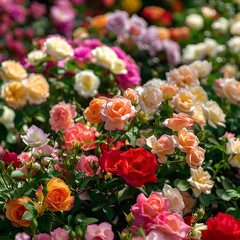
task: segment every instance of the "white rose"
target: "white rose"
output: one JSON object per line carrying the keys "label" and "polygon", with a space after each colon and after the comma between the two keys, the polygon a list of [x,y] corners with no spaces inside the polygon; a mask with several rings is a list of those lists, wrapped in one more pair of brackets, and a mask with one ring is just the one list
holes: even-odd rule
{"label": "white rose", "polygon": [[230,38],[227,43],[227,44],[229,48],[232,53],[238,53],[240,50],[240,36],[235,36],[231,38]]}
{"label": "white rose", "polygon": [[231,34],[236,35],[240,35],[240,20],[233,22],[230,28],[230,30]]}
{"label": "white rose", "polygon": [[238,138],[236,139],[232,138],[228,138],[228,143],[227,141],[226,146],[227,154],[240,154],[240,139]]}
{"label": "white rose", "polygon": [[194,62],[190,64],[190,68],[191,67],[197,71],[198,77],[199,79],[208,77],[212,70],[212,63],[209,62],[205,60],[201,61],[199,60],[198,60],[194,61]]}
{"label": "white rose", "polygon": [[75,77],[75,81],[74,88],[78,93],[81,96],[85,98],[91,97],[95,96],[98,92],[98,89],[100,85],[100,79],[96,76],[92,70],[86,70],[79,72]]}
{"label": "white rose", "polygon": [[27,57],[28,61],[31,65],[36,66],[40,64],[47,55],[42,51],[40,50],[35,50],[31,51],[30,53],[28,53]]}
{"label": "white rose", "polygon": [[212,18],[217,14],[216,10],[210,7],[206,6],[205,6],[201,8],[201,12],[204,17],[207,18]]}
{"label": "white rose", "polygon": [[117,60],[113,61],[110,67],[110,71],[115,74],[125,74],[127,73],[126,66],[125,62],[121,59],[115,59]]}
{"label": "white rose", "polygon": [[217,103],[218,102],[212,101],[214,100],[210,100],[208,101],[202,105],[203,109],[203,112],[205,117],[208,122],[209,125],[214,128],[218,128],[216,127],[219,126],[225,127],[225,118],[226,116],[223,111]]}
{"label": "white rose", "polygon": [[47,39],[44,43],[47,49],[47,53],[58,60],[60,60],[64,59],[68,57],[72,57],[74,54],[73,48],[72,47],[64,38],[58,37],[54,36],[56,37],[51,37]]}
{"label": "white rose", "polygon": [[6,127],[7,129],[12,128],[15,126],[14,121],[15,116],[15,112],[10,108],[6,107],[8,106],[4,106],[2,107],[3,111],[2,115],[0,115],[0,123]]}
{"label": "white rose", "polygon": [[186,21],[185,22],[187,26],[193,29],[198,30],[202,29],[204,25],[204,21],[202,16],[198,14],[192,13],[194,14],[191,14],[186,17]]}
{"label": "white rose", "polygon": [[200,43],[195,45],[194,44],[190,44],[185,47],[182,51],[183,52],[182,57],[182,61],[183,63],[187,63],[191,62],[195,60],[199,60],[204,58],[205,54],[205,45],[204,43]]}
{"label": "white rose", "polygon": [[206,171],[204,171],[202,167],[200,167],[195,169],[193,168],[190,169],[191,175],[191,177],[187,180],[193,187],[193,192],[195,197],[198,197],[202,192],[206,194],[210,194],[211,192],[212,186],[213,188],[214,183],[211,179],[211,175]]}
{"label": "white rose", "polygon": [[213,22],[211,26],[212,28],[213,29],[220,33],[226,33],[228,31],[229,27],[229,22],[226,18],[222,17],[220,17],[220,18]]}

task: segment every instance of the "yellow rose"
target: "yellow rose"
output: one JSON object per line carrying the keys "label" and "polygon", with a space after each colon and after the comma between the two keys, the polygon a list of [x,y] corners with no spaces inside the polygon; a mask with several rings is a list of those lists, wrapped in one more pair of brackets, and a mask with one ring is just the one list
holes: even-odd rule
{"label": "yellow rose", "polygon": [[27,77],[27,73],[23,66],[20,63],[13,60],[8,60],[1,63],[2,71],[2,75],[3,79],[7,81],[7,80],[11,80],[20,81]]}
{"label": "yellow rose", "polygon": [[117,60],[113,61],[110,67],[111,72],[115,74],[126,74],[127,72],[125,62],[121,59],[115,59]]}
{"label": "yellow rose", "polygon": [[74,53],[73,50],[72,46],[64,39],[60,37],[51,37],[47,39],[44,44],[45,45],[47,49],[47,53],[51,56],[57,59],[57,60],[61,60],[66,58],[68,57],[72,57]]}
{"label": "yellow rose", "polygon": [[43,75],[39,74],[30,74],[30,75],[25,84],[27,92],[27,97],[31,105],[32,104],[39,104],[46,101],[46,100],[49,95],[49,85],[47,81]]}
{"label": "yellow rose", "polygon": [[71,192],[69,188],[66,183],[62,180],[54,177],[48,182],[47,187],[47,193],[44,200],[44,204],[48,206],[47,208],[53,211],[68,211],[72,209],[74,202],[74,198],[75,197],[71,196]]}
{"label": "yellow rose", "polygon": [[190,91],[194,96],[196,100],[196,102],[200,103],[204,103],[208,100],[208,96],[207,93],[201,86],[197,85],[195,86],[193,86],[189,88]]}
{"label": "yellow rose", "polygon": [[2,90],[1,94],[3,99],[7,102],[8,105],[15,109],[20,108],[21,108],[25,105],[27,100],[26,97],[26,88],[23,84],[22,82],[13,81],[5,84],[2,86]]}
{"label": "yellow rose", "polygon": [[140,0],[130,0],[132,1],[127,0],[123,0],[121,1],[122,9],[124,10],[130,14],[137,13],[135,12],[139,11],[142,6],[142,1]]}

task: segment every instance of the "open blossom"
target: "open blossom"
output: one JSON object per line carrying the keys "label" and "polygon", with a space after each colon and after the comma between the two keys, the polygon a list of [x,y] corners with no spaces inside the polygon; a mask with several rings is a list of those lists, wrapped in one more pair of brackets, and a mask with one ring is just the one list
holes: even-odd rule
{"label": "open blossom", "polygon": [[49,123],[53,131],[57,131],[61,130],[66,131],[68,127],[72,125],[74,122],[73,118],[74,119],[77,115],[76,108],[76,106],[69,103],[61,102],[57,104],[52,106],[50,112],[49,111],[50,115]]}
{"label": "open blossom", "polygon": [[208,77],[212,70],[212,63],[211,63],[206,60],[201,60],[203,61],[197,60],[194,61],[194,62],[189,65],[191,67],[197,71],[197,75],[199,79],[202,79]]}
{"label": "open blossom", "polygon": [[96,239],[103,240],[113,240],[114,238],[114,233],[113,233],[111,224],[110,224],[106,222],[103,222],[98,225],[96,224],[91,224],[87,226],[86,232],[84,238],[86,240],[92,240]]}
{"label": "open blossom", "polygon": [[225,127],[225,118],[226,116],[223,111],[217,103],[218,102],[216,102],[212,100],[208,100],[203,106],[203,111],[204,115],[207,120],[209,125],[214,128],[218,128],[216,127],[219,126]]}
{"label": "open blossom", "polygon": [[191,117],[194,121],[194,122],[198,124],[203,128],[206,124],[206,120],[204,116],[202,104],[198,103],[195,106],[195,108],[193,112],[191,113]]}
{"label": "open blossom", "polygon": [[169,100],[173,98],[178,92],[179,90],[175,83],[165,82],[167,83],[163,83],[160,87],[160,88],[162,91],[163,99],[165,100]]}
{"label": "open blossom", "polygon": [[197,71],[189,66],[185,65],[184,65],[177,68],[175,68],[170,71],[171,72],[166,73],[167,79],[169,81],[175,82],[176,83],[178,87],[182,88],[187,87],[198,84],[198,78]]}
{"label": "open blossom", "polygon": [[50,233],[51,235],[51,240],[69,240],[70,238],[68,232],[61,228],[58,228],[56,229]]}
{"label": "open blossom", "polygon": [[195,146],[197,147],[190,149],[191,150],[187,151],[186,156],[186,161],[190,167],[195,168],[201,165],[203,162],[205,158],[205,150],[202,148],[198,146]]}
{"label": "open blossom", "polygon": [[75,76],[74,90],[75,89],[78,93],[79,95],[85,98],[91,97],[95,96],[98,92],[98,89],[100,85],[100,79],[96,76],[92,70],[84,70],[80,72]]}
{"label": "open blossom", "polygon": [[29,78],[25,81],[25,85],[27,93],[27,98],[30,104],[40,104],[46,101],[49,96],[50,87],[46,79],[43,75],[39,74],[30,74]]}
{"label": "open blossom", "polygon": [[57,59],[57,60],[61,60],[66,58],[68,57],[72,57],[74,53],[73,50],[73,49],[69,43],[63,38],[56,36],[52,36],[54,37],[47,38],[44,44],[46,46],[46,50],[49,55]]}
{"label": "open blossom", "polygon": [[81,172],[85,172],[85,175],[88,176],[94,176],[95,174],[93,168],[96,168],[96,174],[99,174],[100,172],[100,168],[98,166],[98,159],[95,155],[91,155],[87,156],[86,155],[82,155],[78,161],[74,168],[78,171]]}
{"label": "open blossom", "polygon": [[9,82],[2,85],[1,94],[1,96],[6,103],[11,107],[14,109],[19,109],[25,106],[27,102],[27,93],[26,88],[22,82],[18,81],[11,81],[13,82]]}
{"label": "open blossom", "polygon": [[27,73],[23,66],[20,63],[13,60],[6,60],[1,63],[2,72],[2,76],[5,81],[20,81],[27,77]]}
{"label": "open blossom", "polygon": [[226,78],[224,82],[223,89],[222,89],[225,96],[229,102],[236,105],[240,103],[240,82],[233,78]]}
{"label": "open blossom", "polygon": [[173,188],[169,185],[168,184],[164,184],[163,191],[163,196],[167,198],[169,201],[169,209],[174,212],[176,212],[182,214],[182,211],[185,207],[184,201],[182,196],[177,188]]}
{"label": "open blossom", "polygon": [[159,80],[159,84],[158,81],[150,81],[143,85],[143,89],[140,91],[139,92],[139,104],[143,112],[150,113],[150,114],[155,113],[162,102],[162,92],[160,89],[160,82]]}
{"label": "open blossom", "polygon": [[137,92],[137,91],[131,88],[127,88],[124,92],[123,97],[124,97],[130,100],[133,105],[138,103],[139,99]]}
{"label": "open blossom", "polygon": [[21,137],[24,143],[29,146],[32,147],[39,147],[44,145],[48,143],[50,139],[48,138],[49,134],[45,134],[42,129],[39,128],[34,125],[33,125],[27,130],[26,135],[21,135]]}
{"label": "open blossom", "polygon": [[195,30],[199,30],[203,28],[204,24],[204,20],[202,16],[199,14],[191,13],[193,14],[188,15],[186,18],[186,25]]}
{"label": "open blossom", "polygon": [[162,124],[167,127],[175,131],[178,131],[184,128],[188,128],[192,126],[194,122],[194,120],[187,114],[183,113],[179,113],[177,114],[173,113],[173,117],[171,118],[166,119]]}
{"label": "open blossom", "polygon": [[30,64],[34,66],[36,66],[40,64],[44,59],[47,55],[47,54],[40,50],[34,50],[30,52],[29,52],[27,56],[27,59]]}
{"label": "open blossom", "polygon": [[199,104],[207,102],[208,98],[207,92],[199,85],[195,85],[197,86],[192,86],[187,89],[194,95],[196,102],[197,103],[201,103]]}
{"label": "open blossom", "polygon": [[167,159],[168,158],[164,155],[167,154],[173,154],[175,149],[174,143],[171,136],[164,134],[158,139],[153,135],[145,140],[148,147],[152,148],[151,152],[157,155],[160,163],[164,163]]}
{"label": "open blossom", "polygon": [[125,128],[124,123],[130,120],[135,116],[136,112],[136,111],[134,107],[129,100],[123,97],[119,96],[116,96],[111,99],[107,99],[109,100],[102,106],[101,113],[101,118],[105,123],[105,129],[108,130],[124,130]]}
{"label": "open blossom", "polygon": [[12,109],[7,107],[8,106],[2,106],[3,113],[2,114],[0,117],[0,123],[4,125],[7,129],[13,128],[15,126],[14,121],[15,117],[15,113]]}
{"label": "open blossom", "polygon": [[23,232],[19,233],[17,233],[15,237],[15,240],[30,240],[31,239],[29,235],[27,233]]}
{"label": "open blossom", "polygon": [[190,169],[191,173],[191,177],[187,180],[192,186],[193,188],[193,192],[196,198],[197,197],[202,193],[202,192],[206,194],[210,194],[212,188],[214,184],[214,183],[211,179],[211,175],[206,171],[204,171],[202,167],[199,167],[195,169],[193,168]]}

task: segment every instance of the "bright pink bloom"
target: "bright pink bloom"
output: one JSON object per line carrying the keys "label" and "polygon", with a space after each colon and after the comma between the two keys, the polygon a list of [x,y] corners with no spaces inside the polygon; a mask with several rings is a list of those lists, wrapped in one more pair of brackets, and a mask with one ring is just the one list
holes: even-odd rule
{"label": "bright pink bloom", "polygon": [[12,163],[13,166],[15,167],[19,167],[21,163],[20,159],[18,158],[18,154],[14,152],[10,152],[7,150],[6,150],[1,158],[2,161],[9,165]]}
{"label": "bright pink bloom", "polygon": [[93,169],[94,167],[98,169],[96,169],[96,174],[99,174],[100,172],[100,168],[98,166],[98,159],[95,155],[91,155],[87,156],[83,154],[75,166],[75,170],[76,170],[80,172],[85,172],[85,175],[88,176],[94,176],[95,174]]}

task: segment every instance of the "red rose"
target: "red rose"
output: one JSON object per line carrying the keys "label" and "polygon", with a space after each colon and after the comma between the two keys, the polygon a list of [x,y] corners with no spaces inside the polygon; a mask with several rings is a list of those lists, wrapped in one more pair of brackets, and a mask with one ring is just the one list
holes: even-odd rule
{"label": "red rose", "polygon": [[86,151],[92,149],[96,148],[96,139],[95,130],[92,128],[86,128],[84,124],[80,123],[76,123],[68,128],[67,131],[64,136],[66,144],[69,148],[73,148],[74,144],[79,144],[79,145],[82,149]]}
{"label": "red rose", "polygon": [[158,166],[156,158],[156,156],[150,152],[143,148],[138,148],[134,149],[132,148],[127,151],[121,154],[121,160],[117,162],[117,167],[118,173],[128,184],[132,186],[139,187],[146,183],[151,183],[156,181],[157,180],[156,175],[155,173]]}
{"label": "red rose", "polygon": [[100,166],[103,170],[112,174],[117,174],[118,172],[117,168],[117,164],[120,159],[121,155],[122,152],[118,150],[112,150],[105,152],[100,156],[99,160],[99,164]]}
{"label": "red rose", "polygon": [[115,139],[111,137],[109,141],[108,139],[108,144],[104,143],[103,142],[100,146],[100,148],[103,153],[106,152],[111,149],[112,150],[120,150],[122,146],[123,147],[124,146],[124,142],[120,141],[113,142],[114,140]]}
{"label": "red rose", "polygon": [[201,240],[211,240],[215,239],[220,240],[239,240],[240,238],[240,220],[236,220],[234,217],[229,214],[219,212],[215,217],[211,218],[209,218],[206,222],[208,229],[204,231],[202,231],[202,236]]}
{"label": "red rose", "polygon": [[18,157],[18,154],[14,152],[10,152],[7,150],[6,150],[3,155],[2,157],[2,161],[9,165],[12,163],[13,166],[15,167],[19,167],[21,163],[21,161]]}

